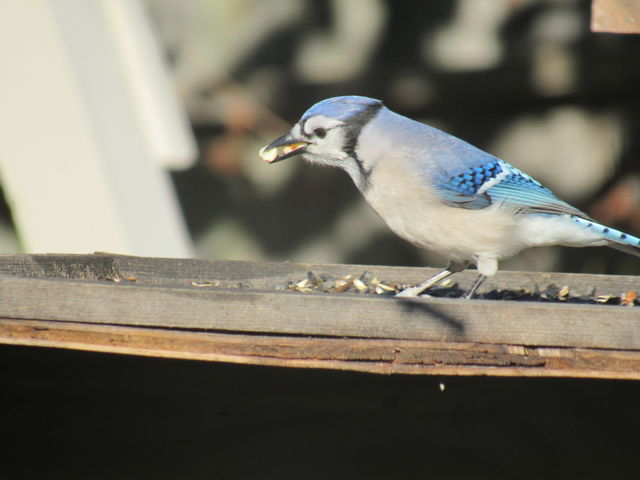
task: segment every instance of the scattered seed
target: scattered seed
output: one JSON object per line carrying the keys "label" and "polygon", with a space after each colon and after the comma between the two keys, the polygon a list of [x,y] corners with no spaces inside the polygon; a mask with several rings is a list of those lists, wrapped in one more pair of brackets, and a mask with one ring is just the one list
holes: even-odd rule
{"label": "scattered seed", "polygon": [[368,271],[366,271],[360,276],[359,280],[365,284],[367,285],[371,283],[376,278],[374,277],[373,277],[372,273]]}
{"label": "scattered seed", "polygon": [[190,286],[199,287],[215,287],[219,286],[219,281],[192,281]]}
{"label": "scattered seed", "polygon": [[375,287],[378,288],[379,288],[386,292],[395,292],[397,291],[396,287],[394,287],[390,285],[385,284],[381,282]]}
{"label": "scattered seed", "polygon": [[631,290],[626,292],[621,296],[621,300],[620,304],[622,305],[629,306],[634,306],[636,301],[637,301],[638,296],[636,292]]}
{"label": "scattered seed", "polygon": [[314,290],[309,288],[303,287],[295,287],[295,291],[297,291],[303,293],[310,293],[314,292]]}
{"label": "scattered seed", "polygon": [[322,291],[326,292],[330,291],[334,288],[336,287],[337,278],[329,277],[323,281],[320,287],[321,287]]}
{"label": "scattered seed", "polygon": [[614,297],[611,295],[601,295],[594,298],[595,302],[600,303],[607,303]]}
{"label": "scattered seed", "polygon": [[304,293],[310,293],[314,291],[312,288],[308,288],[310,283],[308,278],[299,281],[293,285],[293,289],[296,291]]}
{"label": "scattered seed", "polygon": [[309,284],[313,285],[314,287],[318,287],[322,282],[321,278],[317,277],[312,271],[308,271],[307,273],[307,277]]}
{"label": "scattered seed", "polygon": [[351,274],[341,278],[336,281],[335,286],[328,292],[335,293],[342,293],[347,291],[353,284],[353,280]]}
{"label": "scattered seed", "polygon": [[358,292],[362,293],[366,292],[366,291],[368,287],[367,286],[362,280],[358,279],[354,279],[352,283]]}
{"label": "scattered seed", "polygon": [[[534,284],[531,290],[509,288],[500,290],[496,288],[478,295],[478,298],[497,300],[516,300],[577,303],[584,303],[633,306],[640,305],[640,299],[637,292],[630,290],[620,295],[603,295],[595,296],[596,290],[595,286],[589,286],[584,295],[573,294],[569,285],[559,287],[553,283],[541,288],[538,284]],[[341,277],[336,277],[326,274],[317,274],[312,271],[307,271],[307,277],[295,282],[282,282],[275,285],[275,289],[281,291],[293,291],[307,293],[317,292],[338,293],[350,292],[354,293],[382,295],[392,295],[408,287],[396,282],[383,281],[376,277],[369,271],[365,271],[359,276],[348,275]],[[429,297],[456,298],[461,296],[462,292],[456,283],[450,279],[446,279],[439,285],[429,290]],[[218,286],[218,281],[211,282],[192,282],[192,286]],[[125,277],[109,279],[115,282],[126,280],[136,281]],[[239,287],[247,288],[251,285],[238,284]]]}

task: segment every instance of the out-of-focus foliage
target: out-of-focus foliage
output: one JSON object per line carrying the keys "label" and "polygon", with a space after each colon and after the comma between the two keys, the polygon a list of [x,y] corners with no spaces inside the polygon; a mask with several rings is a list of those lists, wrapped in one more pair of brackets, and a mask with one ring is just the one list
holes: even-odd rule
{"label": "out-of-focus foliage", "polygon": [[[443,264],[437,255],[421,252],[394,236],[368,208],[344,173],[310,166],[294,159],[268,167],[256,155],[260,146],[285,132],[312,103],[332,95],[357,94],[380,98],[395,111],[431,123],[517,165],[549,186],[562,198],[593,215],[598,220],[636,235],[640,234],[640,86],[640,36],[590,33],[590,1],[496,0],[381,1],[377,0],[298,1],[294,0],[192,1],[146,0],[147,5],[165,47],[177,85],[188,109],[201,146],[202,160],[196,168],[174,175],[182,205],[200,256],[211,258],[260,258],[302,261],[395,264]],[[627,273],[640,271],[639,261],[607,249],[570,249],[552,248],[527,251],[504,265],[508,268]]]}

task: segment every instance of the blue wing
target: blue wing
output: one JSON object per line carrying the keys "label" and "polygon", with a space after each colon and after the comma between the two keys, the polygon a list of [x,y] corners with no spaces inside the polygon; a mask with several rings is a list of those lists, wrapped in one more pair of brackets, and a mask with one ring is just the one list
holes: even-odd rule
{"label": "blue wing", "polygon": [[418,124],[417,133],[424,143],[418,147],[428,152],[428,157],[418,161],[417,169],[445,204],[458,208],[473,209],[483,209],[497,203],[501,204],[517,213],[564,214],[575,215],[589,220],[587,215],[556,197],[553,193],[531,177],[505,162],[456,137],[424,124]]}
{"label": "blue wing", "polygon": [[592,230],[610,242],[609,246],[640,257],[640,238],[625,233],[593,221],[589,216],[556,197],[552,192],[534,179],[511,165],[469,144],[449,135],[429,127],[430,136],[428,147],[433,158],[437,160],[426,163],[430,168],[423,166],[422,170],[429,173],[423,177],[434,187],[437,194],[444,203],[453,207],[469,209],[483,209],[495,204],[503,205],[518,214],[569,215],[573,222],[585,229]]}
{"label": "blue wing", "polygon": [[531,177],[503,161],[487,155],[486,162],[470,167],[458,174],[445,179],[435,188],[444,203],[451,206],[470,209],[482,209],[499,202],[513,209],[518,213],[535,213],[576,215],[588,219],[587,215],[559,199],[549,190]]}

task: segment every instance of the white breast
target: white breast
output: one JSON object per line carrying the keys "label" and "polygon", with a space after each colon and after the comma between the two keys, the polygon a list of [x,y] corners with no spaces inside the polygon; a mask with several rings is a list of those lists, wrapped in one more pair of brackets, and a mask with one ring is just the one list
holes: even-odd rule
{"label": "white breast", "polygon": [[529,246],[516,234],[517,224],[512,214],[495,205],[485,209],[473,210],[447,206],[433,193],[427,188],[424,180],[408,173],[406,162],[401,159],[392,162],[388,157],[382,162],[378,162],[369,179],[368,187],[363,192],[367,201],[377,213],[397,235],[417,246],[435,251],[452,260],[467,260],[475,262],[478,257],[489,257],[501,259],[512,255]]}

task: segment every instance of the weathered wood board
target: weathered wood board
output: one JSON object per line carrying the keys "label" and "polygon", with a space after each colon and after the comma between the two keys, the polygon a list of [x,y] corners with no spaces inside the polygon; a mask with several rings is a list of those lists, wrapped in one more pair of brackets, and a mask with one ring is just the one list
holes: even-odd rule
{"label": "weathered wood board", "polygon": [[[478,374],[544,376],[579,376],[613,378],[640,378],[640,308],[602,305],[437,298],[401,299],[396,297],[337,293],[295,293],[275,290],[276,284],[302,279],[308,271],[333,275],[360,274],[366,270],[383,279],[410,284],[418,282],[436,270],[396,267],[159,259],[98,254],[94,255],[34,255],[0,256],[0,342],[208,360],[275,365],[349,369],[383,373]],[[549,284],[570,285],[573,290],[586,290],[595,287],[600,294],[614,294],[631,289],[640,290],[640,277],[502,272],[487,287],[530,287]],[[473,280],[476,272],[464,272],[458,277],[465,287]]]}

